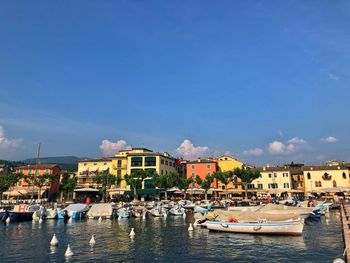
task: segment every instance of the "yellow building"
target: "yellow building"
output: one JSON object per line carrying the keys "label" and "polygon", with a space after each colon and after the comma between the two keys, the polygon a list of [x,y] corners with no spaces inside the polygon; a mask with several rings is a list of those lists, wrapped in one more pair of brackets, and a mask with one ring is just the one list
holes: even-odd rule
{"label": "yellow building", "polygon": [[111,170],[110,173],[116,176],[120,176],[122,180],[120,184],[121,185],[116,185],[116,188],[128,188],[127,184],[125,180],[125,176],[127,173],[127,155],[130,150],[124,150],[122,151],[121,151],[113,157],[111,157],[111,162],[112,162],[111,166]]}
{"label": "yellow building", "polygon": [[100,173],[108,173],[112,171],[112,159],[110,158],[100,158],[98,159],[92,159],[82,160],[78,162],[78,166],[77,179],[78,177],[77,186],[79,188],[85,187],[94,188],[98,188],[98,186],[96,182],[95,181],[96,175]]}
{"label": "yellow building", "polygon": [[272,195],[282,196],[281,195],[287,196],[287,193],[290,197],[293,191],[292,188],[292,180],[290,170],[288,166],[280,167],[264,167],[259,169],[261,176],[253,181],[253,182],[246,187],[249,189],[255,189],[263,191],[268,192]]}
{"label": "yellow building", "polygon": [[[237,168],[242,168],[244,164],[233,157],[228,155],[224,155],[217,158],[216,161],[218,165],[218,171],[224,172],[231,171]],[[241,182],[239,178],[234,178],[234,182],[227,185],[227,189],[236,189],[241,190],[242,188]],[[218,188],[223,188],[223,186],[221,182],[219,181],[217,182]]]}
{"label": "yellow building", "polygon": [[324,166],[302,166],[304,176],[305,184],[305,192],[309,193],[312,192],[326,192],[326,189],[338,187],[350,187],[349,174],[349,170],[346,166],[336,165],[326,165]]}

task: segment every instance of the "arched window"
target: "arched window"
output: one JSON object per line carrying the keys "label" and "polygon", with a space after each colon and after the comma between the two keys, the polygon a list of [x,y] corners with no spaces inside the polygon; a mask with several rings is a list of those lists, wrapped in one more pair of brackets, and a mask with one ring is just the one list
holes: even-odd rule
{"label": "arched window", "polygon": [[347,177],[345,172],[342,173],[343,179],[344,179],[348,178]]}
{"label": "arched window", "polygon": [[337,187],[337,184],[335,180],[333,180],[333,187]]}
{"label": "arched window", "polygon": [[318,183],[319,182],[315,181],[315,187],[318,187]]}
{"label": "arched window", "polygon": [[308,177],[306,178],[311,179],[311,175],[308,171],[307,176]]}

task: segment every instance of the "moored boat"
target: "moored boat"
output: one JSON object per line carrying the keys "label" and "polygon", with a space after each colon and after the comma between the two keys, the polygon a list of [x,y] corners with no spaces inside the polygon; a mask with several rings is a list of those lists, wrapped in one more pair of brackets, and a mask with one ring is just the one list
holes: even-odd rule
{"label": "moored boat", "polygon": [[108,203],[100,203],[98,204],[94,204],[87,213],[88,218],[93,219],[99,219],[100,217],[102,218],[111,219],[114,215],[114,210],[112,205]]}
{"label": "moored boat", "polygon": [[296,235],[294,236],[302,235],[304,223],[300,218],[299,220],[281,221],[270,221],[262,220],[255,222],[233,222],[211,221],[206,221],[205,224],[208,229],[214,231],[218,231],[238,233],[256,234],[265,235]]}
{"label": "moored boat", "polygon": [[89,209],[89,206],[85,204],[77,203],[78,204],[73,204],[69,205],[65,208],[59,211],[57,215],[58,215],[58,219],[64,219],[66,210],[70,219],[79,219],[85,217],[86,214]]}
{"label": "moored boat", "polygon": [[22,204],[18,205],[15,205],[13,209],[14,210],[9,210],[1,212],[0,215],[0,219],[1,221],[5,221],[8,217],[10,218],[10,222],[16,222],[31,221],[33,216],[33,213],[38,210],[39,210],[40,206],[38,205],[33,205]]}

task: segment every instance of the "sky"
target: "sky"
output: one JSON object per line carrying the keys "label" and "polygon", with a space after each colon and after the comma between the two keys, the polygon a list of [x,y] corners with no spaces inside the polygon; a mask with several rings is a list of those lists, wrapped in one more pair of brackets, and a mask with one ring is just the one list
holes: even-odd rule
{"label": "sky", "polygon": [[42,157],[70,155],[81,157],[95,157],[112,155],[118,150],[130,147],[144,147],[189,159],[230,154],[245,162],[257,165],[268,164],[282,164],[288,162],[320,163],[331,160],[350,161],[349,115],[350,75],[350,2],[346,0],[294,1],[140,1],[16,1],[0,1],[0,159],[19,160],[35,156],[38,142],[41,142]]}

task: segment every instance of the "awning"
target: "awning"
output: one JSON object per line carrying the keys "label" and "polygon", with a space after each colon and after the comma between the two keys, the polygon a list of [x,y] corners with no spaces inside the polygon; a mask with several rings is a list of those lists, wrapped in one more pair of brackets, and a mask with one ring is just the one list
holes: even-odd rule
{"label": "awning", "polygon": [[105,166],[98,168],[98,171],[101,172],[106,172],[110,169],[109,168],[108,166]]}
{"label": "awning", "polygon": [[[159,190],[157,189],[137,189],[137,194],[140,195],[157,195],[159,194]],[[131,196],[135,195],[133,190],[128,190],[130,191],[125,192]]]}
{"label": "awning", "polygon": [[318,189],[315,191],[319,192],[323,192],[324,193],[328,192],[330,193],[345,192],[349,192],[350,190],[350,188],[348,187],[329,187],[327,188]]}
{"label": "awning", "polygon": [[177,187],[173,187],[169,189],[168,188],[167,192],[171,192],[182,191]]}
{"label": "awning", "polygon": [[107,191],[110,195],[115,194],[123,195],[126,191],[130,191],[130,189],[122,188],[116,188],[112,189],[108,189]]}
{"label": "awning", "polygon": [[90,188],[80,188],[78,189],[74,189],[74,192],[98,192],[99,190],[98,189]]}
{"label": "awning", "polygon": [[205,190],[204,189],[196,188],[189,188],[191,189],[187,189],[186,193],[191,194],[204,194],[205,192]]}
{"label": "awning", "polygon": [[35,194],[38,192],[36,191],[30,191],[23,189],[21,190],[15,190],[3,192],[4,195],[11,196],[18,196],[27,195],[31,195],[32,193]]}

